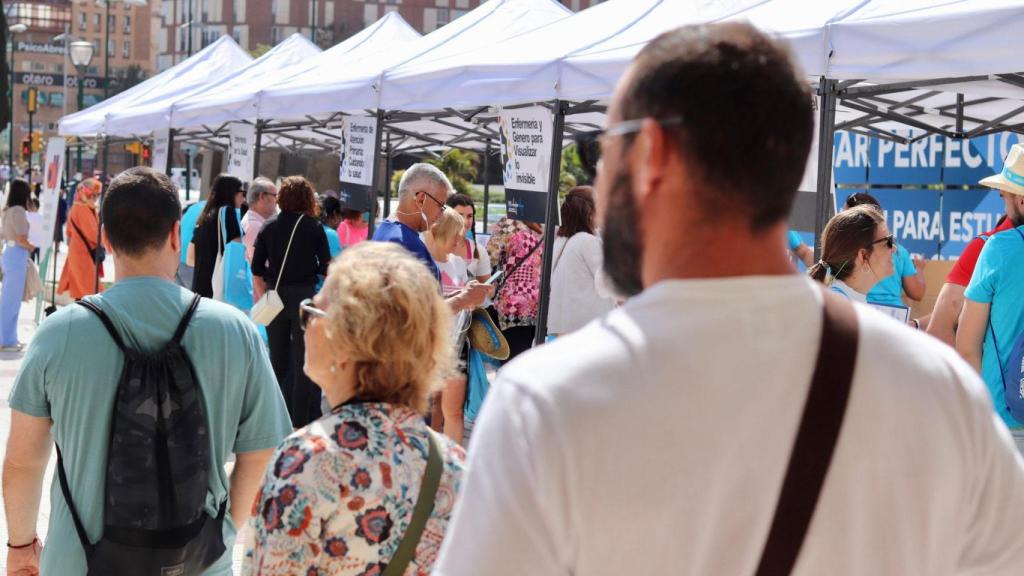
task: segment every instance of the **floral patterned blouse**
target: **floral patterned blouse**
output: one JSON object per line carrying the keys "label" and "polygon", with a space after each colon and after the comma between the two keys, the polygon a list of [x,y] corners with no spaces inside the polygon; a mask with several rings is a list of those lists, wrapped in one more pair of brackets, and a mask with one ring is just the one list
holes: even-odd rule
{"label": "floral patterned blouse", "polygon": [[495,227],[495,232],[488,244],[488,251],[498,258],[491,261],[499,262],[496,267],[508,271],[517,266],[519,262],[529,257],[514,273],[504,279],[501,287],[495,298],[495,305],[501,330],[519,326],[534,326],[538,315],[541,266],[541,249],[534,250],[543,240],[542,235],[533,231],[522,222],[502,218]]}
{"label": "floral patterned blouse", "polygon": [[[270,576],[369,576],[380,575],[397,549],[411,519],[425,469],[429,447],[427,427],[422,416],[409,408],[385,403],[351,401],[287,438],[274,454],[254,504],[253,537],[244,561],[243,574]],[[464,467],[465,451],[445,438],[442,443],[444,470],[433,510],[406,575],[418,576],[429,574],[437,558],[457,494]]]}

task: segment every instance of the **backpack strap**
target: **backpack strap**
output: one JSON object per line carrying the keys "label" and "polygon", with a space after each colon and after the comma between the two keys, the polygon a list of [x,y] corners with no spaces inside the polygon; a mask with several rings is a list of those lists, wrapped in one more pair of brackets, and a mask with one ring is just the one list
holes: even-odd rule
{"label": "backpack strap", "polygon": [[425,471],[410,523],[405,532],[396,551],[380,576],[400,576],[405,573],[407,567],[414,560],[415,552],[434,507],[436,494],[439,486],[443,470],[440,443],[434,431],[428,428],[429,451]]}
{"label": "backpack strap", "polygon": [[760,576],[785,576],[790,574],[795,566],[818,501],[829,467],[845,414],[852,382],[858,346],[858,329],[855,309],[850,302],[824,289],[824,318],[820,347],[809,391],[770,530],[756,574]]}
{"label": "backpack strap", "polygon": [[176,344],[180,345],[185,332],[201,300],[201,295],[196,294],[193,298],[188,308],[179,323],[171,340]]}
{"label": "backpack strap", "polygon": [[55,443],[56,450],[58,458],[58,471],[59,481],[62,493],[71,515],[76,532],[87,557],[91,556],[94,549],[94,544],[90,543],[86,532],[72,499],[66,474],[61,451],[59,445]]}
{"label": "backpack strap", "polygon": [[127,353],[128,351],[121,337],[109,317],[99,306],[94,303],[84,299],[79,299],[76,303],[93,312],[101,321],[115,343],[122,352]]}

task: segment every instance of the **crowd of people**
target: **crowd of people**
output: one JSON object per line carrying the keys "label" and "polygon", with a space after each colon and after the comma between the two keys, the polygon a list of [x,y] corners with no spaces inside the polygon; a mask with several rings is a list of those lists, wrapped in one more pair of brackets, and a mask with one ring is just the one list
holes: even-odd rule
{"label": "crowd of people", "polygon": [[[562,202],[551,263],[550,342],[536,347],[545,229],[539,224],[504,218],[480,241],[472,199],[456,194],[443,171],[416,163],[400,178],[397,209],[369,235],[373,213],[351,210],[298,175],[249,183],[219,175],[206,201],[184,212],[170,179],[148,168],[133,168],[113,179],[100,210],[116,268],[113,286],[47,318],[28,349],[11,395],[12,425],[3,470],[9,574],[113,573],[111,566],[153,566],[183,574],[228,574],[235,533],[248,522],[252,529],[243,567],[244,574],[618,575],[623,574],[1018,574],[1024,562],[1024,456],[1024,432],[1015,382],[1007,379],[1024,325],[1024,146],[1014,146],[1003,173],[982,182],[1003,192],[1008,224],[982,237],[930,317],[912,318],[901,297],[920,298],[923,266],[897,245],[875,198],[858,194],[826,225],[817,263],[795,242],[786,225],[813,139],[812,96],[784,45],[744,23],[686,26],[664,34],[642,49],[621,79],[608,108],[594,187],[574,187]],[[18,204],[7,198],[0,322],[9,311],[6,277],[30,252]],[[170,504],[115,490],[134,454],[150,455],[129,473],[135,482],[189,486]],[[59,475],[45,548],[36,527],[43,476],[53,442],[58,446]],[[84,229],[77,253],[88,254],[94,187],[86,186],[68,219]],[[252,285],[243,307],[224,294],[236,247]],[[807,277],[797,273],[788,251],[811,263]],[[180,270],[183,256],[194,268],[185,287]],[[187,426],[198,413],[208,425]]]}

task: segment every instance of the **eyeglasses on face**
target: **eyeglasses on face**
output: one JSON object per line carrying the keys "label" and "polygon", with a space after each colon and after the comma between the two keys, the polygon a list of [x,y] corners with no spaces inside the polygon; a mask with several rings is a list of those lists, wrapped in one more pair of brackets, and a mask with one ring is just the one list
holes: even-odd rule
{"label": "eyeglasses on face", "polygon": [[887,248],[891,250],[895,245],[894,233],[890,235],[877,239],[868,244],[865,248],[871,249],[876,244],[884,242],[886,243]]}
{"label": "eyeglasses on face", "polygon": [[601,157],[601,139],[606,137],[624,135],[639,132],[642,128],[644,121],[649,119],[653,120],[662,127],[676,126],[682,124],[684,120],[682,116],[674,116],[663,119],[642,118],[620,122],[602,129],[579,133],[574,138],[582,166],[592,179],[596,174],[598,163]]}
{"label": "eyeglasses on face", "polygon": [[420,194],[429,199],[436,204],[443,210],[445,208],[445,204],[443,202],[439,201],[435,198],[425,191],[421,191]]}
{"label": "eyeglasses on face", "polygon": [[327,318],[326,312],[316,307],[312,299],[307,298],[300,302],[299,307],[299,312],[300,322],[303,330],[305,330],[313,317]]}

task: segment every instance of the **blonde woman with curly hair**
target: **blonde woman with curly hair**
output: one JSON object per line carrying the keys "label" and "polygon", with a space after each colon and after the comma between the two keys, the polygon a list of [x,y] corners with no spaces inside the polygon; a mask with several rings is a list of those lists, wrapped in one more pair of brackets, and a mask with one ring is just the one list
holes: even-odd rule
{"label": "blonde woman with curly hair", "polygon": [[[386,564],[399,561],[394,552],[401,548],[414,550],[403,573],[429,574],[442,543],[463,472],[465,454],[459,446],[430,431],[422,416],[429,394],[438,388],[453,364],[449,334],[450,312],[436,290],[436,280],[422,264],[401,247],[389,243],[365,242],[344,251],[331,266],[322,292],[301,305],[306,341],[305,371],[324,392],[333,409],[325,416],[286,439],[273,456],[255,503],[253,540],[246,555],[245,573],[266,576],[307,574],[334,575],[378,574]],[[425,497],[421,491],[432,450],[440,469],[435,491]],[[421,498],[429,505],[419,517],[413,512]],[[411,528],[414,516],[425,520],[421,532]]]}
{"label": "blonde woman with curly hair", "polygon": [[280,213],[267,219],[256,239],[253,255],[252,270],[254,281],[254,297],[258,300],[267,289],[276,289],[284,305],[284,309],[267,327],[268,340],[272,365],[295,428],[299,428],[320,417],[320,392],[302,370],[302,361],[304,354],[303,334],[298,311],[300,302],[314,295],[321,276],[326,274],[331,257],[327,236],[318,219],[319,208],[312,185],[303,176],[291,176],[283,179],[277,195]]}

